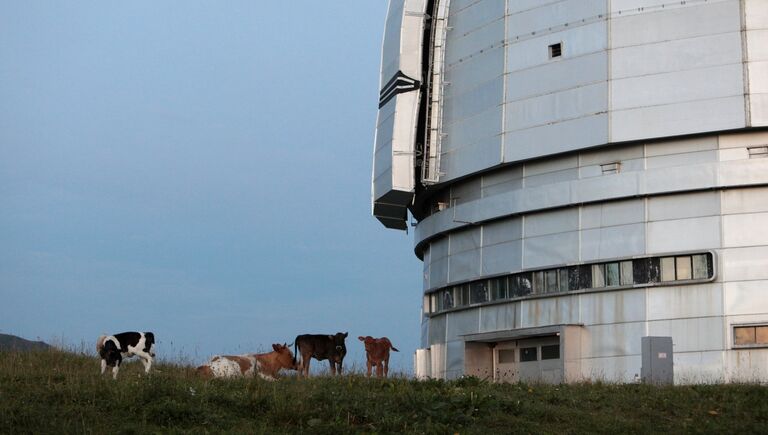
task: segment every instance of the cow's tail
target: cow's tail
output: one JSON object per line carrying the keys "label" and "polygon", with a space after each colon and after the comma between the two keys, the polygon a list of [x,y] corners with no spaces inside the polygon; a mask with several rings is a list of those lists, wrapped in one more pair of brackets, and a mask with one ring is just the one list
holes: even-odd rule
{"label": "cow's tail", "polygon": [[101,354],[102,349],[104,348],[104,344],[107,338],[107,335],[100,335],[97,340],[96,345],[96,350],[98,354]]}
{"label": "cow's tail", "polygon": [[387,338],[387,342],[392,350],[396,352],[399,352],[399,350],[392,345],[391,341]]}
{"label": "cow's tail", "polygon": [[297,336],[294,342],[294,347],[293,364],[295,368],[297,366],[298,348],[298,336]]}

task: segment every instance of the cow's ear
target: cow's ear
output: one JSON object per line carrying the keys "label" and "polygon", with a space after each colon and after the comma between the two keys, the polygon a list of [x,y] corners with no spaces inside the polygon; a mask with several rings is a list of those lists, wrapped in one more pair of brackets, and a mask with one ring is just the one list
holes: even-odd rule
{"label": "cow's ear", "polygon": [[280,345],[278,344],[273,344],[272,347],[274,351],[279,351],[280,349]]}
{"label": "cow's ear", "polygon": [[365,341],[365,338],[363,336],[359,336],[358,339],[361,341]]}
{"label": "cow's ear", "polygon": [[345,332],[344,335],[345,339],[348,335],[348,332]]}

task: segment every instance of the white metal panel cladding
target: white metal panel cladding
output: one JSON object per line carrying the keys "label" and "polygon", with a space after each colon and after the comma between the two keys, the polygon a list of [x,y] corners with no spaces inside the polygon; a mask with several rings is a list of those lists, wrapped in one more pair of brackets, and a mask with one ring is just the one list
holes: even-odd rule
{"label": "white metal panel cladding", "polygon": [[[569,1],[551,2],[532,9],[518,9],[514,3],[510,3],[511,12],[507,27],[507,67],[503,155],[505,162],[509,162],[586,147],[590,144],[607,143],[608,137],[608,84],[607,51],[608,37],[605,1]],[[548,45],[562,43],[562,57],[550,58]]]}
{"label": "white metal panel cladding", "polygon": [[[691,2],[688,6],[612,17],[610,37],[613,49],[610,69],[619,73],[611,82],[611,142],[694,133],[744,127],[746,123],[742,59],[737,58],[737,52],[741,58],[741,8],[738,0],[724,0],[708,2]],[[641,59],[640,54],[651,55],[643,58],[645,65],[632,72],[631,65]]]}
{"label": "white metal panel cladding", "polygon": [[388,228],[407,229],[407,208],[412,202],[415,189],[415,148],[420,98],[420,83],[422,79],[422,57],[426,4],[426,0],[390,0],[382,52],[379,111],[374,149],[372,192],[372,213]]}
{"label": "white metal panel cladding", "polygon": [[[445,53],[446,95],[442,143],[445,162],[440,179],[442,183],[495,165],[621,141],[740,128],[768,113],[764,107],[763,89],[768,87],[768,74],[761,74],[768,66],[762,48],[750,48],[748,68],[756,74],[744,74],[740,17],[742,8],[738,0],[717,0],[678,2],[635,0],[567,0],[554,2],[482,1],[451,3]],[[504,75],[504,95],[501,102],[492,97],[490,83],[500,74]],[[758,17],[746,20],[754,26],[744,39],[759,41],[765,32]],[[497,104],[504,105],[503,134],[496,129]],[[551,60],[547,46],[561,42],[562,56]],[[764,6],[748,2],[746,8],[759,17]],[[497,148],[496,134],[503,136],[502,149]],[[479,129],[463,128],[469,119]],[[745,103],[744,92],[755,94]],[[768,44],[753,43],[752,47],[762,47]],[[503,71],[497,70],[503,57]]]}
{"label": "white metal panel cladding", "polygon": [[750,103],[749,110],[749,125],[756,126],[768,124],[768,2],[761,0],[746,0],[744,4],[745,10],[744,14],[746,23],[747,69],[747,74],[749,78]]}
{"label": "white metal panel cladding", "polygon": [[505,25],[505,1],[485,0],[471,2],[451,0],[448,21],[449,30],[445,42],[445,91],[443,105],[440,168],[442,173],[440,177],[441,182],[497,165],[501,162],[502,105],[504,96],[504,53],[503,45]]}
{"label": "white metal panel cladding", "polygon": [[513,303],[509,304],[483,307],[480,310],[481,315],[480,324],[480,332],[486,332],[502,330],[510,330],[515,328],[517,324],[516,320],[520,305],[519,303]]}
{"label": "white metal panel cladding", "polygon": [[593,261],[608,258],[612,258],[629,257],[645,253],[645,245],[646,241],[644,224],[631,224],[625,225],[585,230],[581,232],[581,261]]}

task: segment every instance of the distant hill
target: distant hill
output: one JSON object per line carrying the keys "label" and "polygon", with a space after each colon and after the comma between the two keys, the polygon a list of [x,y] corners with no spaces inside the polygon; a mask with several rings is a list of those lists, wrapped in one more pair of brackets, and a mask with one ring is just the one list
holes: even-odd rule
{"label": "distant hill", "polygon": [[27,351],[30,350],[41,350],[50,349],[50,345],[41,341],[31,341],[12,335],[4,334],[0,334],[0,351],[17,350]]}

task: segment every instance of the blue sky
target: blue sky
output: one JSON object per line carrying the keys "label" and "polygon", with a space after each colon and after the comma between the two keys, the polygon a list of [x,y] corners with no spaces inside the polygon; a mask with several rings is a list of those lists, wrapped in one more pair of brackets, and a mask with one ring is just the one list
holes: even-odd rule
{"label": "blue sky", "polygon": [[161,357],[172,358],[182,355],[198,363],[214,353],[248,352],[268,348],[272,342],[290,342],[297,334],[350,331],[348,363],[365,364],[359,335],[388,335],[402,352],[393,356],[393,365],[410,371],[413,350],[418,345],[421,263],[413,254],[411,236],[382,227],[370,214],[370,176],[378,90],[381,39],[386,11],[386,0],[282,1],[216,1],[0,1],[0,332],[90,347],[99,333],[151,329],[159,336]]}

